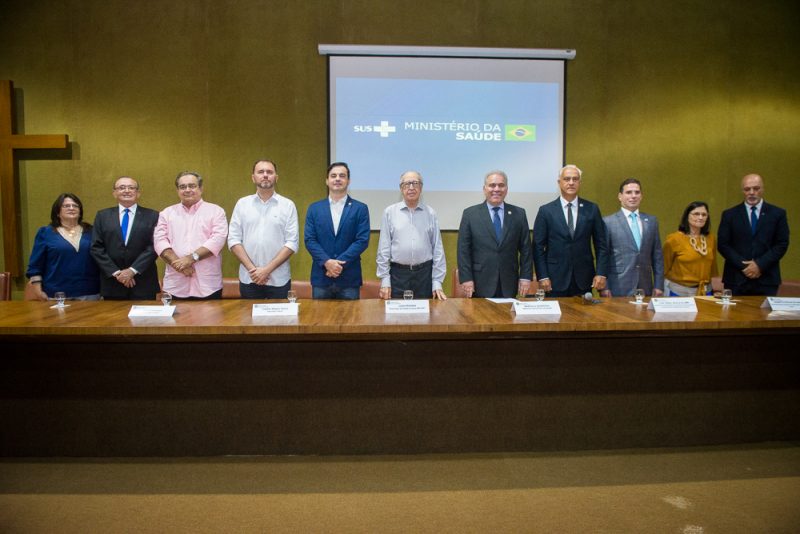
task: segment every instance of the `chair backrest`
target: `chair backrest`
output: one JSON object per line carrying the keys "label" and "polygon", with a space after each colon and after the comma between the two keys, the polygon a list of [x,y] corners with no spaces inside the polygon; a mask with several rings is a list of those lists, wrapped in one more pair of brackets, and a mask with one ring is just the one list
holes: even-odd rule
{"label": "chair backrest", "polygon": [[239,279],[235,277],[223,277],[222,299],[237,299],[241,298],[239,286]]}
{"label": "chair backrest", "polygon": [[291,287],[296,293],[298,299],[312,299],[312,289],[311,284],[309,280],[295,280],[293,279],[291,283]]}
{"label": "chair backrest", "polygon": [[379,292],[381,284],[380,280],[365,280],[362,285],[360,291],[360,299],[375,299],[380,298]]}
{"label": "chair backrest", "polygon": [[10,272],[2,272],[0,275],[0,300],[11,300],[11,290],[12,278]]}

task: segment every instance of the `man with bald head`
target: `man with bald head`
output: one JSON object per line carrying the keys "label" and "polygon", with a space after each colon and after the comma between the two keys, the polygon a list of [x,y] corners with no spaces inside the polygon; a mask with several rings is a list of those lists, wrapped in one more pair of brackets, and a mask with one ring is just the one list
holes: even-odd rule
{"label": "man with bald head", "polygon": [[723,212],[718,232],[718,250],[725,259],[723,281],[725,288],[731,289],[734,295],[776,295],[781,282],[779,262],[788,249],[789,233],[786,211],[763,200],[764,186],[762,177],[757,174],[748,174],[742,178],[741,186],[744,202],[728,209]]}
{"label": "man with bald head", "polygon": [[154,250],[153,233],[159,217],[158,211],[143,207],[138,204],[141,192],[138,182],[131,177],[123,176],[114,181],[112,194],[119,205],[98,211],[94,222],[90,252],[101,272],[100,286],[102,297],[107,300],[153,300],[159,290],[158,272],[155,264],[157,256]]}
{"label": "man with bald head", "polygon": [[500,170],[492,170],[484,176],[483,192],[485,201],[465,209],[462,214],[457,243],[457,255],[459,275],[462,290],[467,297],[500,298],[511,298],[528,293],[533,273],[530,233],[527,216],[524,209],[505,202],[509,186],[507,174]]}
{"label": "man with bald head", "polygon": [[383,214],[376,257],[377,269],[377,277],[381,280],[380,297],[384,299],[403,297],[404,290],[412,290],[415,298],[446,300],[442,285],[446,272],[446,262],[437,215],[432,208],[421,201],[423,177],[417,171],[407,171],[401,175],[399,187],[403,200],[387,207]]}

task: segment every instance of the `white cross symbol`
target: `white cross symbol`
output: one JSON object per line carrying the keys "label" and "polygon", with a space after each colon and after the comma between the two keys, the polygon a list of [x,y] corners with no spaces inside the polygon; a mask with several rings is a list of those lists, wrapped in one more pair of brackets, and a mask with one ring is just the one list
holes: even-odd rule
{"label": "white cross symbol", "polygon": [[396,132],[396,127],[390,126],[388,121],[381,121],[380,126],[373,126],[374,131],[380,133],[380,136],[384,138],[388,137],[390,133]]}

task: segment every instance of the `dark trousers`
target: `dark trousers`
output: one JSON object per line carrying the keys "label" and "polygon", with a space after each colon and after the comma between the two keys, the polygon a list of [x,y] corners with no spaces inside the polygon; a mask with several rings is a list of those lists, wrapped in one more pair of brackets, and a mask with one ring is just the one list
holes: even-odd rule
{"label": "dark trousers", "polygon": [[413,290],[415,299],[428,299],[432,298],[432,261],[430,261],[414,266],[408,266],[395,263],[390,263],[390,272],[391,294],[392,298],[402,298],[404,290]]}
{"label": "dark trousers", "polygon": [[574,278],[575,277],[571,277],[569,286],[563,291],[558,291],[554,289],[550,292],[549,297],[565,297],[582,296],[586,293],[591,291],[591,287],[587,288],[579,288]]}
{"label": "dark trousers", "polygon": [[206,300],[217,300],[222,299],[222,289],[221,289],[207,296],[203,297],[179,297],[173,296],[173,300],[189,301]]}
{"label": "dark trousers", "polygon": [[291,280],[282,286],[275,286],[239,283],[240,295],[242,299],[286,299],[288,295],[288,292],[291,287]]}
{"label": "dark trousers", "polygon": [[776,296],[778,291],[779,286],[763,285],[757,280],[748,280],[736,286],[730,287],[734,296]]}

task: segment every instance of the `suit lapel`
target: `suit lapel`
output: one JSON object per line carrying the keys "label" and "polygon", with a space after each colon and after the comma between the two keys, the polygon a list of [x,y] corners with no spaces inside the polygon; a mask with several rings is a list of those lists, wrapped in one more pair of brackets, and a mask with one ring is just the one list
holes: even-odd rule
{"label": "suit lapel", "polygon": [[[344,226],[345,222],[350,215],[351,211],[352,201],[349,195],[345,198],[345,202],[339,223],[339,228],[337,229],[340,231]],[[331,222],[331,230],[333,234],[333,224],[332,215],[330,216]],[[339,233],[338,231],[335,234],[337,238],[340,232]]]}
{"label": "suit lapel", "polygon": [[481,212],[480,218],[483,222],[482,225],[487,233],[496,244],[497,242],[496,234],[495,232],[490,209],[489,210],[488,206],[485,202],[480,205],[481,207]]}

